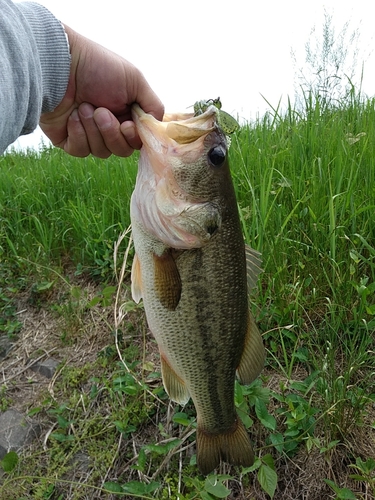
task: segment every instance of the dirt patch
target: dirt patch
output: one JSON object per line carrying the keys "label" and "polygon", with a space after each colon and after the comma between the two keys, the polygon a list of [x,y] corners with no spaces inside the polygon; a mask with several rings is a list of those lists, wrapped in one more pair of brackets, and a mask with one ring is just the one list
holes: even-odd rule
{"label": "dirt patch", "polygon": [[[38,403],[40,394],[46,390],[53,391],[53,384],[65,366],[79,367],[96,359],[99,351],[111,342],[110,334],[113,321],[113,310],[98,306],[88,309],[84,306],[77,303],[72,307],[67,300],[69,290],[61,288],[42,300],[37,305],[30,292],[26,292],[17,297],[18,320],[22,322],[22,329],[13,340],[13,347],[1,363],[2,384],[7,388],[7,397],[10,398],[12,407],[20,411],[24,411]],[[59,362],[59,367],[53,379],[49,380],[31,369],[36,362],[49,358],[53,358]],[[83,281],[82,293],[86,304],[100,293],[100,287]]]}
{"label": "dirt patch", "polygon": [[[14,341],[14,347],[1,362],[2,392],[2,409],[13,408],[25,414],[39,407],[36,416],[42,427],[41,439],[25,450],[25,459],[40,460],[40,469],[57,475],[59,481],[68,481],[52,489],[40,479],[33,480],[31,486],[20,485],[24,498],[58,498],[61,493],[65,499],[112,498],[99,490],[106,481],[142,480],[147,483],[161,476],[172,467],[176,468],[176,483],[183,467],[177,464],[187,464],[195,450],[194,430],[180,429],[171,423],[174,411],[182,411],[165,398],[159,402],[150,394],[161,386],[160,376],[151,374],[159,370],[159,355],[157,345],[147,329],[143,311],[132,306],[122,323],[116,339],[114,333],[115,320],[113,302],[109,305],[104,304],[102,287],[86,280],[75,278],[73,295],[71,287],[56,287],[44,297],[36,299],[30,291],[17,297],[18,318],[24,325]],[[314,445],[309,450],[302,444],[293,456],[277,453],[269,443],[269,433],[253,413],[254,424],[250,431],[259,456],[272,454],[279,482],[273,499],[314,500],[333,498],[333,492],[323,479],[332,480],[338,487],[351,489],[359,498],[374,499],[367,483],[350,479],[355,470],[349,467],[358,456],[365,460],[375,456],[375,409],[370,405],[361,425],[352,429],[346,440],[327,452]],[[186,439],[177,461],[176,454],[163,456],[158,465],[160,472],[134,470],[142,446],[167,440],[166,434]],[[119,369],[121,362],[115,347],[116,341],[120,344],[120,353],[130,368],[134,362],[143,367],[143,377],[150,376],[147,382],[147,392],[135,403],[115,385],[121,377],[126,378],[127,372]],[[258,480],[256,471],[241,477],[235,469],[222,465],[219,472],[238,478],[227,483],[231,490],[230,499],[269,499]],[[262,375],[263,385],[276,393],[290,384],[286,378],[273,370],[265,369]],[[52,357],[60,363],[52,379],[47,379],[30,368],[35,362]],[[53,432],[61,438],[61,447],[55,449],[66,455],[54,464],[50,454],[43,454],[50,446],[50,436]],[[278,419],[278,427],[283,428],[284,417],[280,410],[280,401],[272,397],[267,411]],[[100,436],[101,442],[95,437],[86,440],[81,436],[82,445],[71,449],[69,439],[87,431],[89,426],[91,436]],[[75,397],[76,408],[65,410],[63,406],[69,394],[61,392],[68,389]],[[123,413],[130,403],[136,405],[128,411],[140,415],[135,424],[131,419],[127,424]],[[298,365],[292,376],[293,381],[303,381],[309,373]],[[324,428],[319,421],[314,434],[324,443]],[[128,303],[130,296],[128,286],[124,286],[121,303]],[[170,498],[176,498],[177,484],[165,486],[164,491],[172,490]],[[118,425],[128,426],[129,432],[118,433]],[[19,473],[33,476],[30,467],[25,471],[20,469]],[[188,405],[183,411],[194,414],[194,407]],[[86,489],[86,483],[92,483],[98,489]],[[119,416],[115,417],[111,405],[118,408]],[[87,426],[81,428],[79,419],[87,421]],[[100,450],[100,463],[93,460]],[[101,299],[93,306],[88,306],[97,297]],[[175,460],[173,467],[168,461]],[[73,415],[69,421],[67,415]]]}

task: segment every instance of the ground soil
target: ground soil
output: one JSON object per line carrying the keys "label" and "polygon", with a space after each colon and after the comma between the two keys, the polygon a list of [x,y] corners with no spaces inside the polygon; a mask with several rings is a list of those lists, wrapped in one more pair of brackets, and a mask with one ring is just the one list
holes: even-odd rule
{"label": "ground soil", "polygon": [[[63,288],[51,290],[50,295],[34,297],[29,289],[15,297],[18,312],[17,316],[23,325],[21,331],[15,336],[13,348],[1,362],[0,366],[3,390],[2,395],[11,407],[25,413],[38,404],[47,392],[58,398],[55,392],[55,384],[65,367],[81,367],[95,360],[100,352],[113,342],[114,316],[114,306],[103,307],[99,304],[75,318],[76,310],[69,312],[69,308],[56,310],[56,304],[63,305],[69,303],[68,290]],[[278,484],[274,498],[280,500],[318,500],[335,498],[333,492],[322,479],[330,479],[341,487],[349,487],[356,492],[357,498],[374,499],[367,484],[348,479],[353,470],[348,468],[349,457],[375,458],[375,433],[373,425],[375,421],[375,409],[370,407],[362,426],[351,431],[346,443],[336,447],[330,454],[324,453],[313,447],[309,454],[303,446],[292,459],[275,455]],[[232,490],[231,499],[265,499],[269,498],[260,487],[255,477],[243,481],[233,481],[229,485]],[[36,359],[52,358],[58,360],[61,364],[52,379],[48,379],[30,369]],[[74,277],[74,285],[81,290],[81,296],[87,302],[100,293],[101,286],[82,278]],[[270,388],[278,390],[281,382],[285,383],[281,376],[273,371],[265,369],[263,376],[265,382]],[[259,423],[255,423],[251,433],[256,448],[262,448],[265,443],[265,431]],[[148,357],[153,363],[158,364],[157,348],[149,336],[145,337],[149,339],[146,349]],[[140,311],[136,313],[139,317],[138,324],[145,328],[144,312]],[[159,431],[151,426],[143,434],[151,436]],[[297,370],[293,377],[303,379],[306,374]],[[45,428],[38,446],[43,446],[43,438],[50,429]],[[229,467],[223,466],[222,472],[230,472]],[[130,300],[125,291],[122,300]],[[76,329],[73,321],[77,321]]]}

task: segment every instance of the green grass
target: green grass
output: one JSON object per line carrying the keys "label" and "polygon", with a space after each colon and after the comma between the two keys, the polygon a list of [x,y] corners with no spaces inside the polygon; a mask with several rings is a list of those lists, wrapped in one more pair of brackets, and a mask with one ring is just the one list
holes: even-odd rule
{"label": "green grass", "polygon": [[[366,433],[373,437],[374,421],[370,411],[375,401],[374,353],[375,303],[375,101],[352,95],[350,100],[322,113],[318,102],[313,106],[308,100],[303,111],[291,107],[284,112],[276,109],[254,123],[242,127],[232,140],[230,159],[245,240],[263,254],[263,272],[251,304],[269,351],[264,378],[249,388],[237,389],[237,405],[246,425],[258,434],[258,458],[251,471],[263,490],[274,496],[274,478],[283,481],[283,473],[303,449],[306,457],[314,453],[324,458],[328,470],[321,477],[320,495],[335,491],[339,498],[353,498],[344,491],[356,488],[357,498],[373,498],[364,494],[366,490],[374,490],[374,454],[358,456],[358,438]],[[0,275],[3,279],[0,291],[1,330],[16,335],[19,329],[12,302],[17,293],[35,283],[54,284],[67,268],[93,276],[105,286],[114,279],[113,244],[129,223],[129,202],[136,176],[137,154],[129,159],[74,159],[57,150],[47,149],[39,154],[12,154],[0,158]],[[132,472],[115,481],[109,472],[115,463],[103,456],[103,471],[97,470],[97,477],[105,476],[107,488],[114,493],[134,493],[150,499],[156,490],[159,498],[168,498],[170,491],[183,491],[178,498],[223,498],[233,476],[220,475],[208,482],[196,475],[194,458],[181,469],[175,452],[192,440],[185,435],[194,427],[194,415],[188,407],[179,416],[174,426],[166,428],[159,418],[159,430],[170,446],[164,443],[157,449],[153,439],[143,441],[135,456]],[[156,413],[164,415],[160,401],[150,399],[150,386],[141,370],[115,377],[116,368],[106,360],[106,376],[92,380],[88,375],[83,378],[92,389],[83,390],[86,405],[100,405],[98,394],[105,394],[108,447],[116,449],[116,431],[125,437],[138,430]],[[71,392],[76,386],[70,378],[61,390],[68,403],[46,403],[41,411],[49,413],[60,425],[60,436],[50,449],[55,453],[59,448],[64,458],[39,470],[39,476],[54,477],[56,467],[69,464],[68,460],[78,449],[65,437],[71,419],[77,419],[83,410]],[[136,417],[125,412],[120,419],[115,407],[122,392],[117,384],[122,379],[130,408],[136,408]],[[67,303],[54,305],[54,309],[72,318],[76,301],[72,295]],[[49,498],[46,492],[54,481],[41,482],[38,498]],[[335,459],[353,467],[331,473]],[[349,481],[354,468],[363,474],[356,487]],[[135,333],[127,322],[123,334],[134,340]],[[240,479],[244,491],[253,480],[244,474]],[[84,420],[96,429],[97,419],[87,413]],[[274,376],[278,379],[278,387],[266,388]],[[83,423],[83,433],[97,435]],[[126,477],[140,482],[126,487]],[[145,354],[137,353],[143,368]],[[132,376],[140,381],[140,386],[132,383]],[[167,460],[169,472],[161,472]],[[331,481],[340,476],[340,484]],[[179,443],[171,440],[180,435]],[[129,458],[133,449],[126,448]],[[86,309],[80,304],[79,314]]]}
{"label": "green grass", "polygon": [[48,263],[52,262],[59,263],[66,256],[77,265],[104,268],[112,262],[113,243],[129,224],[129,197],[134,185],[137,165],[136,156],[126,161],[119,158],[113,158],[105,162],[92,158],[77,160],[56,149],[48,149],[41,152],[40,156],[36,153],[8,155],[0,158],[0,226],[1,244],[0,251],[9,258],[23,257],[35,262]]}

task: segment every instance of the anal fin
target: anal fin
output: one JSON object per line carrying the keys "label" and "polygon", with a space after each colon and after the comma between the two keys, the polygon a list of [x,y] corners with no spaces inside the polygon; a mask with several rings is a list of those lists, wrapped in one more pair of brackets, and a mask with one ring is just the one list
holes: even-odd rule
{"label": "anal fin", "polygon": [[262,338],[252,315],[250,311],[248,313],[248,322],[244,348],[239,365],[237,369],[237,375],[242,384],[250,384],[259,375],[263,368],[265,360],[265,351]]}
{"label": "anal fin", "polygon": [[163,382],[166,391],[171,399],[179,404],[184,405],[188,402],[190,396],[186,386],[182,379],[177,375],[164,356],[161,353],[161,370]]}

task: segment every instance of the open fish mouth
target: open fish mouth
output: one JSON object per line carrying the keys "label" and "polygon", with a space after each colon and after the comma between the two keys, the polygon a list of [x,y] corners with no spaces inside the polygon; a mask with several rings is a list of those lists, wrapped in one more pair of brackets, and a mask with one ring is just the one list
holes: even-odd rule
{"label": "open fish mouth", "polygon": [[174,141],[179,145],[190,144],[203,137],[214,130],[216,126],[217,109],[213,106],[209,106],[207,110],[199,116],[195,116],[191,113],[177,114],[168,114],[164,115],[163,121],[156,120],[152,115],[145,113],[138,104],[133,104],[132,109],[132,117],[136,125],[139,134],[143,143],[147,147],[152,147],[154,152],[158,142],[162,144],[169,140]]}

